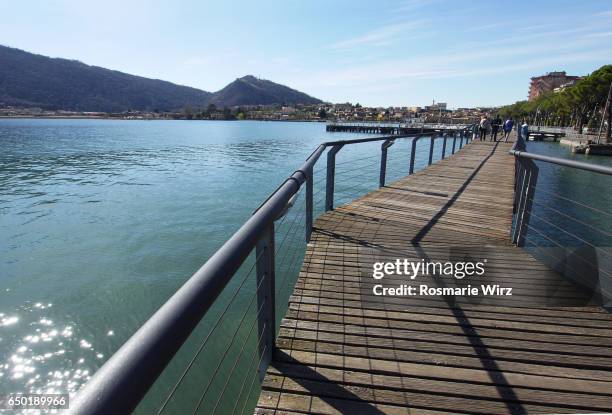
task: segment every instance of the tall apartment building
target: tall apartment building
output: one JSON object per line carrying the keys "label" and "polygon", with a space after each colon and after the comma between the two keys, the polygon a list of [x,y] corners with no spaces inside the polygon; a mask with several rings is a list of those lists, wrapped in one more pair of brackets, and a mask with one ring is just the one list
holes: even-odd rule
{"label": "tall apartment building", "polygon": [[568,76],[564,70],[559,72],[550,72],[545,75],[531,78],[529,93],[529,101],[533,100],[542,94],[553,90],[565,84],[572,83],[579,79],[579,76]]}

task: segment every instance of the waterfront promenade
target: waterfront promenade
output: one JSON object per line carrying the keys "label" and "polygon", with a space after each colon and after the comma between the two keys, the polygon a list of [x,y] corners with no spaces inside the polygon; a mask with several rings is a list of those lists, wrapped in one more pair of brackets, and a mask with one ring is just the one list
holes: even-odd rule
{"label": "waterfront promenade", "polygon": [[[589,294],[545,266],[520,247],[510,244],[515,166],[510,143],[473,142],[451,157],[324,214],[315,221],[312,236],[287,312],[281,324],[272,361],[266,372],[256,414],[356,414],[541,413],[612,412],[612,315],[590,303]],[[514,295],[502,301],[451,302],[447,297],[405,298],[373,296],[371,289],[371,263],[382,254],[419,261],[461,256],[488,258],[487,283],[513,286]],[[399,284],[402,278],[392,279],[386,282]]]}

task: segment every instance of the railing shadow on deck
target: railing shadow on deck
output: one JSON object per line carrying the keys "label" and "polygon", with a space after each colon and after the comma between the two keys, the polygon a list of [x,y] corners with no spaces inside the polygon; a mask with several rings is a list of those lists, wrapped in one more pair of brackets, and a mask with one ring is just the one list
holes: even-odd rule
{"label": "railing shadow on deck", "polygon": [[[281,350],[274,352],[277,356],[276,360],[288,365],[293,364],[299,367],[302,372],[298,377],[293,372],[289,373],[284,372],[282,365],[274,366],[281,376],[285,376],[289,377],[296,382],[312,395],[319,398],[340,413],[347,413],[347,404],[344,400],[360,405],[357,414],[370,415],[384,415],[384,413],[370,402],[363,399],[346,388],[342,387],[336,382],[327,378],[317,371],[300,362]],[[324,390],[318,389],[313,390],[311,382],[319,382],[324,383]],[[280,411],[284,408],[278,408]]]}
{"label": "railing shadow on deck", "polygon": [[[524,414],[526,411],[520,402],[510,383],[505,376],[492,355],[488,351],[486,344],[480,339],[477,329],[470,323],[470,319],[461,308],[459,305],[451,301],[448,297],[442,296],[441,298],[446,302],[453,315],[457,321],[463,323],[458,325],[463,331],[465,336],[473,347],[475,354],[480,360],[492,382],[502,398],[510,414]],[[420,258],[428,261],[432,260],[421,243],[423,239],[448,210],[453,205],[474,179],[486,163],[494,154],[497,150],[499,142],[496,142],[489,155],[484,158],[452,196],[445,204],[428,222],[415,236],[411,241],[412,246],[416,249]],[[431,278],[439,287],[446,287],[443,278]]]}

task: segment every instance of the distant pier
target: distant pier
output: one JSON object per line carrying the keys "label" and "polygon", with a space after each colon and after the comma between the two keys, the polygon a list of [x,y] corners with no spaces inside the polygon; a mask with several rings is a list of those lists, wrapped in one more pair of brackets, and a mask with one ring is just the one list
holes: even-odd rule
{"label": "distant pier", "polygon": [[566,145],[570,146],[573,153],[581,154],[594,155],[612,156],[612,143],[608,143],[602,142],[598,142],[598,136],[594,134],[578,133],[569,128],[534,127],[537,128],[529,133],[529,139],[535,141],[559,141],[561,145]]}
{"label": "distant pier", "polygon": [[[457,129],[464,128],[464,125],[430,124],[400,123],[378,122],[359,122],[341,121],[339,122],[327,122],[326,129],[327,132],[346,132],[372,134],[397,135],[403,135],[434,132],[441,132],[450,128],[456,127]],[[546,141],[557,142],[568,135],[567,132],[551,128],[537,127],[529,132],[528,140],[532,141]]]}
{"label": "distant pier", "polygon": [[528,139],[532,141],[549,141],[556,142],[560,140],[561,138],[565,136],[565,133],[552,132],[544,131],[530,131],[528,135]]}
{"label": "distant pier", "polygon": [[[417,134],[423,132],[438,132],[449,129],[449,125],[425,124],[384,123],[378,122],[331,122],[326,125],[326,132],[347,132],[373,134],[398,135]],[[463,128],[463,125],[456,125],[457,129]]]}

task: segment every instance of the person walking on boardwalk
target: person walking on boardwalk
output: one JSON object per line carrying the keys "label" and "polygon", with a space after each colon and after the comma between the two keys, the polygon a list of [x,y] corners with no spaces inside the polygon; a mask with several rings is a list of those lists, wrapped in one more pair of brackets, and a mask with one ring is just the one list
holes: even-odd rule
{"label": "person walking on boardwalk", "polygon": [[520,127],[520,134],[524,142],[525,140],[525,143],[528,139],[529,133],[529,127],[527,121],[528,120],[523,120],[523,122],[521,126]]}
{"label": "person walking on boardwalk", "polygon": [[486,141],[486,135],[490,127],[490,121],[486,115],[481,118],[481,120],[479,126],[479,132],[480,132],[479,136],[479,140],[482,141]]}
{"label": "person walking on boardwalk", "polygon": [[504,136],[504,142],[508,142],[509,136],[511,131],[512,131],[514,124],[512,117],[510,117],[504,122],[503,126]]}
{"label": "person walking on boardwalk", "polygon": [[492,121],[491,130],[491,141],[496,142],[497,140],[497,135],[501,126],[502,122],[502,121],[498,114],[495,119]]}

